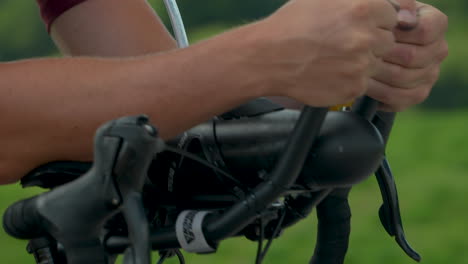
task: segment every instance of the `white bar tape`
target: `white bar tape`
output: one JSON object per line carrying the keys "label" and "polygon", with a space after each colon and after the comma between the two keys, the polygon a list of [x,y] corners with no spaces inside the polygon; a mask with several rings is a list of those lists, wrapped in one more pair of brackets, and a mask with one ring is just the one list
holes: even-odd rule
{"label": "white bar tape", "polygon": [[176,221],[176,233],[178,241],[182,248],[188,252],[199,253],[208,253],[216,251],[207,243],[202,230],[202,226],[204,218],[212,212],[206,211],[199,211],[187,210],[180,213]]}

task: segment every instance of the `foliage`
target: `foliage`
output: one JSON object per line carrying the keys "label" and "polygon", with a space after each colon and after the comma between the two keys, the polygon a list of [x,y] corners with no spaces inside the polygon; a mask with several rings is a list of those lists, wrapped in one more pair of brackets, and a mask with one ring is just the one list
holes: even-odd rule
{"label": "foliage", "polygon": [[[262,18],[270,14],[288,0],[266,0],[246,1],[224,0],[206,0],[201,2],[189,0],[177,0],[186,25],[188,29],[196,28],[214,23],[221,23],[230,24],[235,23],[239,24]],[[152,1],[153,5],[167,25],[168,19],[162,0]]]}
{"label": "foliage", "polygon": [[7,61],[22,58],[27,58],[48,55],[57,51],[56,50],[47,34],[46,30],[40,19],[38,9],[33,1],[0,1],[0,61]]}

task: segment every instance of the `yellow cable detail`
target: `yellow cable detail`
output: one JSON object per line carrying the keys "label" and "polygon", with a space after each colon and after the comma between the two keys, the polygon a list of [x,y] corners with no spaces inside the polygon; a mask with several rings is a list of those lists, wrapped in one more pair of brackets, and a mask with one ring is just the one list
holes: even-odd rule
{"label": "yellow cable detail", "polygon": [[349,102],[351,103],[337,105],[330,107],[329,108],[330,111],[341,111],[345,108],[347,108],[351,107],[354,102]]}

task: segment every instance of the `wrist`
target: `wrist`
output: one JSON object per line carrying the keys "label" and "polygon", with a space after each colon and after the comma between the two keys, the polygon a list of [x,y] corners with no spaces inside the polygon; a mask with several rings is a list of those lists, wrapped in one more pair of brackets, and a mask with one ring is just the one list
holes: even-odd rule
{"label": "wrist", "polygon": [[257,83],[256,88],[256,92],[261,96],[286,96],[283,91],[284,71],[281,70],[281,65],[277,63],[279,61],[277,57],[281,52],[274,49],[278,45],[275,45],[273,37],[271,34],[273,29],[267,19],[254,23],[244,27],[237,38],[240,40],[239,47],[243,59],[240,63],[240,68],[243,69],[244,73],[246,79],[253,79]]}
{"label": "wrist", "polygon": [[265,61],[263,58],[262,51],[268,43],[261,21],[243,26],[220,35],[208,41],[206,48],[210,53],[209,57],[218,63],[212,63],[215,68],[217,64],[223,66],[221,77],[225,79],[227,87],[234,85],[232,88],[249,97],[254,98],[266,96],[274,94],[272,84],[272,76],[268,68],[264,66]]}
{"label": "wrist", "polygon": [[[301,38],[291,37],[290,28],[283,26],[274,15],[265,19],[245,27],[245,32],[238,37],[242,40],[241,46],[242,54],[245,59],[242,69],[246,71],[246,75],[254,75],[259,84],[261,96],[275,96],[290,97],[289,89],[298,86],[298,81],[302,79],[301,76],[304,70],[304,61],[316,60],[315,51],[317,49],[312,41],[305,41]],[[304,45],[307,45],[307,51],[313,55],[305,59]]]}
{"label": "wrist", "polygon": [[263,20],[258,22],[249,24],[224,33],[208,40],[199,43],[191,47],[192,51],[190,56],[195,56],[197,61],[203,61],[203,64],[211,64],[204,66],[212,69],[211,78],[215,78],[216,74],[222,79],[226,86],[220,88],[229,89],[229,87],[250,98],[254,98],[275,95],[284,96],[282,82],[285,76],[280,64],[275,62],[279,61],[278,56],[279,50],[275,51],[275,47],[282,48],[272,43],[271,28],[270,23],[266,23]]}

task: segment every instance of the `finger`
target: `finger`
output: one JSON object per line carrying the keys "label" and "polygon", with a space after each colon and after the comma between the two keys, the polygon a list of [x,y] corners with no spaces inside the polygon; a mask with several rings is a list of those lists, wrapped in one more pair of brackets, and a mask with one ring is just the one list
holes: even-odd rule
{"label": "finger", "polygon": [[398,13],[398,24],[397,28],[401,29],[402,30],[411,30],[417,26],[418,22],[416,1],[414,0],[397,0],[400,4],[400,9]]}
{"label": "finger", "polygon": [[389,30],[393,30],[395,27],[397,23],[397,12],[390,2],[386,1],[379,0],[375,0],[371,2],[371,13],[373,16],[374,21],[376,21],[376,26],[379,28]]}
{"label": "finger", "polygon": [[402,43],[395,43],[388,53],[383,56],[383,60],[387,62],[399,65],[406,68],[424,68],[434,63],[440,63],[447,57],[448,53],[448,47],[447,43],[444,39],[443,41],[435,42],[431,44],[426,46],[422,46],[410,44]]}
{"label": "finger", "polygon": [[374,56],[378,58],[383,58],[393,50],[395,45],[396,45],[395,40],[394,34],[389,30],[383,29],[384,28],[379,28],[375,31],[374,36],[375,36],[374,41],[372,44],[372,48]]}
{"label": "finger", "polygon": [[398,13],[398,23],[396,28],[403,31],[410,31],[417,27],[418,22],[418,18],[416,12],[413,12],[406,9],[401,9]]}
{"label": "finger", "polygon": [[387,106],[387,108],[392,108],[388,110],[397,112],[401,111],[409,105],[410,105],[410,101],[407,94],[409,90],[395,88],[371,79],[368,81],[368,85],[367,96],[368,96],[378,101],[382,104]]}
{"label": "finger", "polygon": [[399,3],[395,0],[387,0],[394,8],[397,12],[401,9],[400,4],[401,3]]}
{"label": "finger", "polygon": [[395,1],[400,5],[400,9],[404,9],[409,10],[409,11],[414,12],[416,11],[416,7],[417,5],[415,0],[393,0]]}
{"label": "finger", "polygon": [[397,16],[398,20],[397,27],[398,29],[406,31],[411,30],[416,27],[418,23],[417,12],[417,8],[416,1],[412,0],[388,0],[398,12]]}
{"label": "finger", "polygon": [[439,68],[438,64],[434,64],[429,66],[425,68],[419,68],[413,69],[409,68],[405,68],[399,65],[382,61],[379,62],[376,67],[377,68],[372,77],[375,80],[388,85],[402,89],[412,89],[421,85],[430,83],[434,81],[439,75],[435,76],[435,68]]}
{"label": "finger", "polygon": [[412,105],[421,103],[428,97],[430,90],[431,86],[421,86],[416,89],[401,89],[394,87],[388,85],[371,79],[368,82],[368,86],[367,95],[372,98],[382,103],[381,109],[388,111],[398,112],[402,111]]}
{"label": "finger", "polygon": [[448,26],[448,20],[447,16],[440,11],[433,7],[428,5],[424,5],[418,9],[419,21],[418,25],[415,29],[411,31],[407,31],[396,28],[394,32],[397,42],[419,45],[427,45],[440,40],[445,37],[444,36]]}

